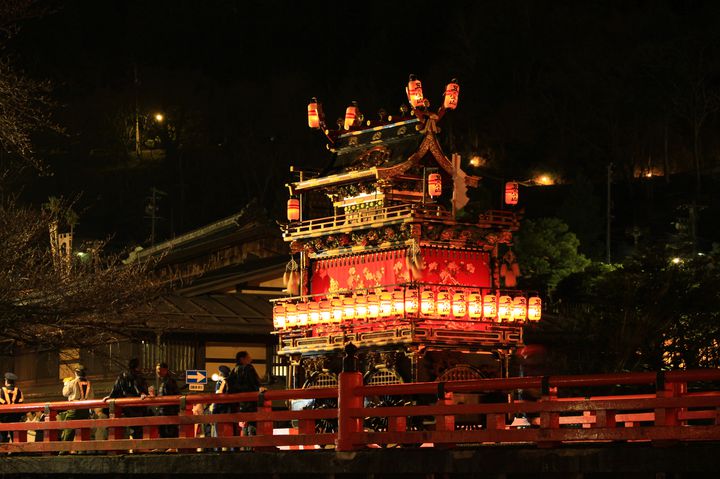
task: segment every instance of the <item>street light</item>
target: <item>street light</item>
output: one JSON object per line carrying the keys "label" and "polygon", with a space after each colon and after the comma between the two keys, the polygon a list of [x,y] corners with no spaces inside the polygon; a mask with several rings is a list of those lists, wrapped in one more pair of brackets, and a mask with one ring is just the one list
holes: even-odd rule
{"label": "street light", "polygon": [[164,118],[164,115],[161,113],[156,113],[154,117],[157,122],[163,122]]}

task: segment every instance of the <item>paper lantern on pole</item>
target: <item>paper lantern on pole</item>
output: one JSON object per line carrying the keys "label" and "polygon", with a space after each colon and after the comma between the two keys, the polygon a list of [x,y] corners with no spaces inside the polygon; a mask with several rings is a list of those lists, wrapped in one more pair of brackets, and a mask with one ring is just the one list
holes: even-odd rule
{"label": "paper lantern on pole", "polygon": [[332,321],[338,323],[342,321],[343,315],[343,303],[341,299],[338,298],[331,301]]}
{"label": "paper lantern on pole", "polygon": [[289,327],[293,327],[297,325],[297,309],[296,305],[292,304],[286,304],[286,325]]}
{"label": "paper lantern on pole", "polygon": [[498,308],[497,310],[498,320],[512,321],[512,297],[503,295],[498,298]]}
{"label": "paper lantern on pole", "polygon": [[316,129],[320,128],[321,120],[321,106],[318,102],[316,98],[312,98],[311,102],[308,105],[308,124],[310,128]]}
{"label": "paper lantern on pole", "polygon": [[519,184],[516,182],[507,182],[505,185],[505,203],[509,205],[517,205],[519,198]]}
{"label": "paper lantern on pole", "polygon": [[496,295],[492,294],[488,294],[483,297],[483,318],[487,320],[494,320],[497,316],[497,299]]}
{"label": "paper lantern on pole", "polygon": [[478,319],[482,317],[482,295],[478,292],[471,292],[468,297],[468,315],[470,319]]}
{"label": "paper lantern on pole", "polygon": [[410,104],[413,108],[423,106],[424,98],[422,88],[421,81],[417,79],[415,75],[411,74],[409,77],[409,81],[406,90],[407,97]]}
{"label": "paper lantern on pole", "polygon": [[523,322],[527,319],[527,299],[523,297],[515,297],[513,300],[513,305],[512,316],[514,321]]}
{"label": "paper lantern on pole", "polygon": [[431,289],[427,289],[422,291],[421,296],[421,314],[425,316],[432,316],[435,312],[435,298],[434,293]]}
{"label": "paper lantern on pole", "polygon": [[347,107],[345,115],[344,126],[344,130],[350,130],[355,124],[359,115],[359,110],[357,102],[353,101],[351,105]]}
{"label": "paper lantern on pole", "polygon": [[308,323],[308,318],[309,316],[307,303],[298,303],[297,308],[297,324],[300,326],[306,326]]}
{"label": "paper lantern on pole", "polygon": [[392,293],[386,291],[382,291],[380,295],[379,306],[379,318],[388,318],[392,316],[393,312],[393,302]]}
{"label": "paper lantern on pole", "polygon": [[542,311],[542,302],[541,298],[537,297],[531,297],[528,301],[528,306],[527,317],[529,321],[539,321],[541,317]]}
{"label": "paper lantern on pole", "polygon": [[367,319],[377,319],[379,315],[379,300],[378,295],[371,291],[367,296]]}
{"label": "paper lantern on pole", "polygon": [[273,321],[275,329],[281,329],[285,328],[286,323],[285,308],[283,305],[276,305],[273,309]]}
{"label": "paper lantern on pole", "polygon": [[293,196],[288,199],[287,206],[287,217],[289,221],[299,221],[300,217],[300,202],[299,198]]}
{"label": "paper lantern on pole", "polygon": [[442,317],[449,317],[451,310],[451,297],[449,292],[444,290],[440,290],[437,294],[436,302],[435,303],[437,314]]}
{"label": "paper lantern on pole", "polygon": [[355,317],[355,301],[353,297],[348,297],[343,300],[343,320],[353,320]]}
{"label": "paper lantern on pole", "polygon": [[439,197],[442,193],[442,179],[440,173],[430,173],[428,176],[428,193],[430,197],[434,198]]}
{"label": "paper lantern on pole", "polygon": [[463,292],[459,291],[453,295],[452,304],[452,313],[454,317],[460,319],[466,316],[467,309],[467,305],[465,295]]}
{"label": "paper lantern on pole", "polygon": [[416,316],[418,312],[418,290],[413,288],[405,290],[405,311],[407,315],[412,316]]}
{"label": "paper lantern on pole", "polygon": [[320,315],[320,321],[323,323],[328,323],[332,321],[332,308],[330,300],[323,300],[319,302]]}
{"label": "paper lantern on pole", "polygon": [[446,87],[444,95],[444,108],[450,110],[454,110],[457,106],[459,98],[459,94],[460,88],[458,83],[456,79],[452,79],[450,83]]}
{"label": "paper lantern on pole", "polygon": [[321,320],[320,307],[319,303],[316,301],[310,301],[308,304],[308,324],[313,325],[319,324]]}
{"label": "paper lantern on pole", "polygon": [[365,320],[367,317],[367,300],[363,294],[358,294],[355,298],[355,318],[359,320]]}
{"label": "paper lantern on pole", "polygon": [[400,318],[404,317],[405,313],[405,304],[404,291],[399,289],[395,289],[392,294],[393,300],[393,315]]}

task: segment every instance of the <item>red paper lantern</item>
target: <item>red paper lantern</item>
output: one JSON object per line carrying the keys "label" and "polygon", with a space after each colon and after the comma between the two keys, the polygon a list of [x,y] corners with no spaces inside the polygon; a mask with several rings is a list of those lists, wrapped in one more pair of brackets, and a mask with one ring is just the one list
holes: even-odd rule
{"label": "red paper lantern", "polygon": [[457,106],[459,98],[459,94],[460,88],[458,83],[456,79],[453,79],[446,87],[444,95],[444,109],[454,110]]}
{"label": "red paper lantern", "polygon": [[507,182],[505,186],[505,203],[509,205],[517,205],[519,198],[519,186],[517,182]]}
{"label": "red paper lantern", "polygon": [[300,202],[298,198],[293,196],[288,199],[287,206],[287,217],[289,221],[299,221],[300,217]]}
{"label": "red paper lantern", "polygon": [[428,193],[430,197],[434,198],[440,196],[442,193],[442,181],[440,173],[432,173],[428,175]]}
{"label": "red paper lantern", "polygon": [[351,105],[347,107],[345,115],[344,126],[344,130],[350,130],[354,125],[357,119],[359,114],[359,110],[357,104],[354,100]]}
{"label": "red paper lantern", "polygon": [[315,129],[320,128],[320,106],[316,98],[312,98],[311,102],[308,105],[308,123],[309,127]]}
{"label": "red paper lantern", "polygon": [[411,74],[409,78],[408,87],[407,85],[406,91],[408,99],[412,107],[416,108],[422,106],[423,106],[424,98],[422,88],[421,81],[417,79],[415,75]]}

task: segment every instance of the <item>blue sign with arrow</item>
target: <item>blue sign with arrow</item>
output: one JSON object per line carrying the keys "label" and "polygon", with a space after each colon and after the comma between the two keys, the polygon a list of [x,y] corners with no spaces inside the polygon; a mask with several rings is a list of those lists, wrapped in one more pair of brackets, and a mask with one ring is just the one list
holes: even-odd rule
{"label": "blue sign with arrow", "polygon": [[207,370],[186,370],[186,384],[207,384]]}

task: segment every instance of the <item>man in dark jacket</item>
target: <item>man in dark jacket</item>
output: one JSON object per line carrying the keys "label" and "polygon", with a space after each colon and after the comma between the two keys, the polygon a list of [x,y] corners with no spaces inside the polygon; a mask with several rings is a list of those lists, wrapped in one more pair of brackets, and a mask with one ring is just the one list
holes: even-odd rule
{"label": "man in dark jacket", "polygon": [[[159,386],[157,394],[158,397],[167,396],[175,396],[181,394],[176,381],[171,374],[167,363],[161,362],[156,365],[156,371],[159,381]],[[159,428],[159,436],[162,438],[173,438],[178,437],[178,425],[161,425]],[[161,406],[156,409],[156,415],[161,416],[177,416],[179,412],[179,406]]]}
{"label": "man in dark jacket", "polygon": [[[267,390],[261,386],[260,379],[252,363],[252,356],[246,351],[241,351],[236,354],[236,364],[230,374],[228,380],[230,393],[261,391]],[[253,412],[257,411],[257,402],[253,401],[251,402],[241,402],[238,406],[240,412]],[[246,423],[244,430],[244,435],[253,435],[255,428],[254,423]]]}
{"label": "man in dark jacket", "polygon": [[[118,376],[110,394],[102,400],[106,401],[111,398],[116,398],[137,397],[144,399],[148,394],[148,386],[146,381],[139,368],[139,359],[133,358],[128,363],[128,369]],[[147,416],[147,407],[129,407],[122,410],[123,417],[138,417]],[[131,438],[136,439],[142,439],[142,426],[130,426],[129,431]]]}

